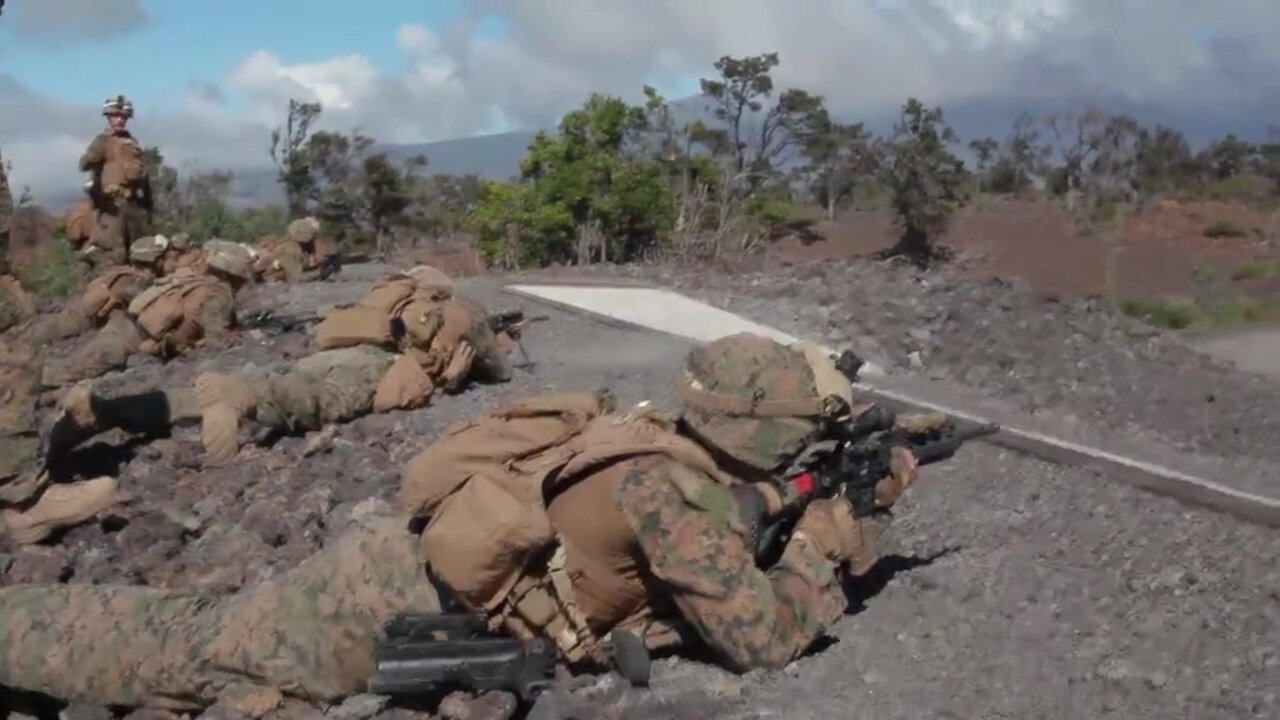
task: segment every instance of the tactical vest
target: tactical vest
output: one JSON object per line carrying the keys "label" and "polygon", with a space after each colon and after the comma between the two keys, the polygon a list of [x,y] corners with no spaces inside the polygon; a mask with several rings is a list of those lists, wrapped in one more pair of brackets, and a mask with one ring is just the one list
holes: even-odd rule
{"label": "tactical vest", "polygon": [[461,340],[468,336],[474,319],[469,312],[448,302],[450,298],[448,293],[423,291],[406,275],[379,279],[368,294],[356,305],[331,311],[317,326],[314,343],[319,350],[326,350],[368,344],[397,350],[413,358],[434,379],[443,370]]}
{"label": "tactical vest", "polygon": [[119,266],[108,270],[90,282],[81,297],[81,307],[86,316],[98,322],[104,321],[117,309],[127,308],[153,279],[152,274],[144,270],[129,266]]}
{"label": "tactical vest", "polygon": [[137,186],[147,177],[142,148],[131,135],[109,135],[106,141],[104,162],[101,175],[101,182],[103,186],[115,185],[127,189]]}
{"label": "tactical vest", "polygon": [[[419,540],[423,559],[433,574],[469,609],[488,613],[491,631],[503,630],[519,638],[550,637],[566,660],[604,662],[601,642],[575,598],[573,582],[566,571],[565,546],[546,509],[563,490],[616,463],[645,455],[661,455],[707,474],[727,487],[735,480],[721,471],[703,448],[674,432],[669,422],[653,413],[612,414],[611,396],[571,393],[536,396],[516,402],[482,418],[456,425],[404,467],[399,497],[401,507],[416,516],[430,518]],[[616,626],[638,630],[649,648],[668,646],[679,638],[679,620],[673,616],[659,617],[651,601]]]}
{"label": "tactical vest", "polygon": [[217,279],[183,268],[170,275],[162,278],[137,296],[129,305],[128,312],[147,336],[158,342],[172,335],[182,343],[191,342],[198,338],[199,332],[191,318],[197,309],[188,307],[188,299],[195,292],[220,284]]}

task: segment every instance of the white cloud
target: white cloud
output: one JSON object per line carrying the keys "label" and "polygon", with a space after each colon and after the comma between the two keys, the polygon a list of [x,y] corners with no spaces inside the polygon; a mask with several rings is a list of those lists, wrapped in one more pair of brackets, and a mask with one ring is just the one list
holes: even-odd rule
{"label": "white cloud", "polygon": [[[196,89],[163,110],[140,109],[135,125],[143,142],[161,144],[168,156],[207,167],[263,164],[269,127],[278,122],[290,96],[325,103],[324,127],[362,130],[391,141],[435,140],[500,129],[497,120],[525,127],[545,125],[596,89],[635,97],[642,83],[709,74],[716,57],[778,51],[783,63],[774,76],[780,85],[799,85],[824,94],[835,109],[852,117],[895,107],[909,94],[942,104],[993,97],[1110,94],[1193,109],[1229,107],[1280,90],[1280,45],[1272,38],[1280,23],[1280,4],[1272,0],[1231,0],[1222,4],[1195,0],[939,0],[651,0],[647,2],[555,0],[468,0],[469,19],[455,27],[432,29],[406,24],[391,39],[405,56],[402,70],[381,75],[367,58],[357,54],[291,65],[267,48],[248,56],[222,83],[232,103],[220,106],[219,93]],[[72,163],[99,123],[95,108],[70,109],[28,94],[18,117],[4,118],[9,93],[0,80],[0,146],[14,163],[17,177],[41,190],[78,184]],[[502,16],[510,33],[503,39],[471,38],[467,29],[491,13]],[[1209,29],[1218,36],[1212,45],[1197,41]]]}

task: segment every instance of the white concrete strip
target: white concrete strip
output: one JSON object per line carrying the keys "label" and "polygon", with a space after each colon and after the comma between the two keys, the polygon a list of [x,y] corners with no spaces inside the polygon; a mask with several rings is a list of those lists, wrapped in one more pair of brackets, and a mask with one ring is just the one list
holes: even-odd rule
{"label": "white concrete strip", "polygon": [[[613,287],[527,284],[507,286],[509,291],[562,305],[603,315],[621,321],[700,342],[710,342],[728,335],[745,332],[763,335],[788,344],[798,341],[797,337],[696,300],[667,289],[647,287]],[[883,376],[883,369],[868,362],[860,371],[867,376]]]}
{"label": "white concrete strip", "polygon": [[[574,309],[705,343],[738,332],[755,332],[789,344],[798,338],[666,289],[527,284],[507,286],[508,291],[537,300]],[[1149,462],[1001,423],[1001,432],[991,438],[993,443],[1034,454],[1052,462],[1096,467],[1113,476],[1154,492],[1238,515],[1253,522],[1280,527],[1280,500],[1244,491]],[[874,377],[884,378],[883,369],[873,367],[863,373],[871,381],[858,384],[859,389],[889,401],[948,414],[965,421],[986,424],[990,420],[963,410],[878,386]]]}

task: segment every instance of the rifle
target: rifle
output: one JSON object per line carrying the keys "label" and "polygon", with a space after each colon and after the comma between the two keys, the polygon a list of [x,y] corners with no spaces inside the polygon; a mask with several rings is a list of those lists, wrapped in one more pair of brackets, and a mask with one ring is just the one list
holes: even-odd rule
{"label": "rifle", "polygon": [[[849,501],[855,518],[878,513],[874,491],[879,481],[890,474],[892,452],[897,446],[909,449],[921,467],[948,459],[966,442],[999,432],[999,424],[981,424],[962,429],[954,418],[948,418],[938,426],[926,429],[896,428],[896,413],[880,405],[875,405],[855,417],[847,416],[828,423],[820,439],[806,447],[788,468],[779,487],[784,505],[781,511],[770,517],[761,517],[754,525],[754,550],[758,565],[768,566],[776,561],[796,524],[811,501],[818,498],[844,497]],[[837,361],[837,367],[853,381],[863,362],[847,350]]]}
{"label": "rifle", "polygon": [[330,253],[322,257],[318,265],[319,279],[326,280],[340,272],[344,265],[360,262],[368,262],[371,258],[366,254],[356,254]]}
{"label": "rifle", "polygon": [[256,329],[261,329],[279,333],[287,333],[322,319],[317,315],[313,314],[303,315],[279,315],[271,310],[262,310],[251,315],[240,322],[240,327],[247,330]]}
{"label": "rifle", "polygon": [[550,685],[555,673],[556,650],[549,640],[540,638],[529,641],[488,635],[485,613],[402,613],[389,620],[384,628],[386,638],[377,644],[375,651],[376,669],[367,682],[367,693],[389,696],[420,696],[455,689],[475,691],[498,690],[511,692],[527,703]]}
{"label": "rifle", "polygon": [[549,315],[542,315],[526,318],[524,311],[520,309],[512,309],[489,314],[487,318],[487,323],[494,334],[506,333],[516,344],[521,353],[525,366],[531,366],[532,362],[522,342],[522,333],[531,323],[549,320]]}

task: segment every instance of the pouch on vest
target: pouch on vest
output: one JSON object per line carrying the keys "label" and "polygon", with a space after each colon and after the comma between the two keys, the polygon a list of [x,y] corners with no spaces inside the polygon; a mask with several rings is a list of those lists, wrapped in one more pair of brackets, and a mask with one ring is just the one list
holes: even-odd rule
{"label": "pouch on vest", "polygon": [[394,341],[390,317],[380,309],[358,305],[347,308],[343,308],[332,311],[317,325],[314,343],[317,348],[323,350],[365,345],[390,346]]}
{"label": "pouch on vest", "polygon": [[416,288],[412,279],[399,275],[381,278],[375,282],[367,295],[359,301],[358,305],[381,310],[389,317],[395,316],[398,308],[402,306],[414,293]]}
{"label": "pouch on vest", "polygon": [[614,400],[606,393],[558,393],[528,397],[502,407],[487,416],[462,422],[450,427],[432,444],[409,460],[402,469],[399,499],[400,507],[411,514],[422,517],[433,515],[441,502],[465,483],[469,477],[480,472],[503,473],[521,478],[539,474],[571,457],[573,451],[565,449],[548,458],[549,451],[559,450],[582,431],[593,418],[611,411]]}
{"label": "pouch on vest", "polygon": [[195,278],[193,273],[180,271],[159,281],[142,292],[130,302],[127,312],[137,320],[139,326],[152,338],[160,337],[179,323],[183,316],[183,304],[180,284]]}

